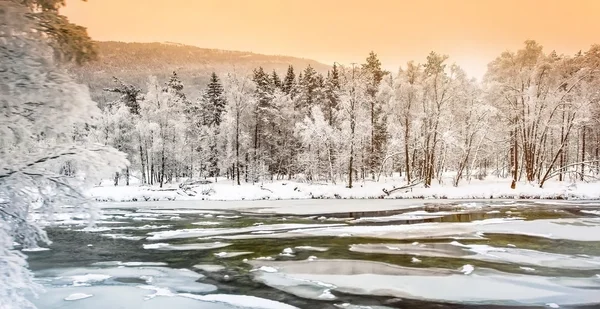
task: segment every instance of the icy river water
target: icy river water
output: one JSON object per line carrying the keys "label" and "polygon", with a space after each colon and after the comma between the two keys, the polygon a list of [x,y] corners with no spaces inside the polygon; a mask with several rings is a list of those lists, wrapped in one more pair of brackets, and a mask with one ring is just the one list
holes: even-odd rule
{"label": "icy river water", "polygon": [[246,202],[230,202],[224,207],[217,203],[205,205],[201,202],[129,203],[104,205],[95,226],[89,227],[83,215],[59,214],[57,223],[48,229],[53,244],[46,250],[28,251],[30,267],[46,292],[31,300],[41,309],[198,308],[214,309],[239,308],[374,308],[600,308],[600,202],[488,201],[404,202],[396,208],[392,201],[379,208],[377,200],[352,201],[330,200],[307,202],[306,207],[290,201],[273,201],[268,208],[248,207]]}

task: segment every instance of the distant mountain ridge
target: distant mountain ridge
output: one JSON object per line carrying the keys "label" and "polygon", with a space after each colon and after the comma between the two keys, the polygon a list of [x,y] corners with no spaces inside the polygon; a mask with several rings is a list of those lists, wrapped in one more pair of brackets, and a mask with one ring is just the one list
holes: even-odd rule
{"label": "distant mountain ridge", "polygon": [[297,73],[304,69],[307,65],[311,65],[318,72],[324,73],[331,67],[314,60],[288,56],[259,54],[250,52],[235,51],[203,48],[171,42],[157,43],[131,43],[107,41],[97,43],[99,54],[99,59],[80,67],[74,67],[70,70],[80,82],[88,85],[94,99],[101,103],[112,99],[112,94],[103,93],[102,89],[112,86],[112,76],[118,77],[128,83],[136,84],[144,89],[149,76],[156,76],[161,80],[165,80],[175,70],[184,83],[186,93],[193,97],[201,91],[207,83],[209,75],[212,71],[219,73],[235,71],[249,73],[253,69],[261,66],[268,72],[275,70],[282,76],[289,65],[293,65]]}

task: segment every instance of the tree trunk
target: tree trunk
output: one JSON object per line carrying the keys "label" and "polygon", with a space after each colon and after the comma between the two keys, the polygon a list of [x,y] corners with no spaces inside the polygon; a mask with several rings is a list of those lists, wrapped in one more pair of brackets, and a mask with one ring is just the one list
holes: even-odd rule
{"label": "tree trunk", "polygon": [[584,181],[585,169],[585,161],[586,155],[585,157],[586,145],[586,128],[584,125],[582,128],[582,137],[581,156],[581,171],[580,180],[583,181]]}

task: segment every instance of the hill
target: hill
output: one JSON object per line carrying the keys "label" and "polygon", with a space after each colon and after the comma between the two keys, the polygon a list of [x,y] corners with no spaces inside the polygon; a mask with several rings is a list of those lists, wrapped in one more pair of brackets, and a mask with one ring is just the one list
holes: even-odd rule
{"label": "hill", "polygon": [[161,80],[166,80],[173,71],[177,71],[185,86],[185,91],[189,96],[194,97],[204,88],[212,71],[223,73],[235,70],[239,72],[248,72],[257,67],[261,66],[268,71],[276,70],[280,75],[284,75],[288,65],[293,65],[297,73],[309,64],[319,72],[325,72],[331,67],[313,60],[287,56],[266,55],[247,52],[210,49],[174,43],[135,43],[113,42],[97,42],[99,53],[99,59],[80,67],[75,67],[70,70],[76,77],[78,81],[88,85],[94,99],[99,103],[103,103],[113,98],[111,94],[104,93],[102,89],[113,85],[112,76],[144,88],[149,76],[155,75]]}

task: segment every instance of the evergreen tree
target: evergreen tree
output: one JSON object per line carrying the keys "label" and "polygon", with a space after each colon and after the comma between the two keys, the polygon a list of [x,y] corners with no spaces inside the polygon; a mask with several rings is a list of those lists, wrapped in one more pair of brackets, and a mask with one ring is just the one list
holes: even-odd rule
{"label": "evergreen tree", "polygon": [[130,85],[126,84],[122,81],[116,77],[112,77],[117,86],[113,88],[105,88],[104,91],[112,93],[116,93],[121,95],[120,100],[123,104],[129,108],[129,112],[134,115],[140,115],[140,107],[139,102],[141,98],[140,94],[142,90],[134,85]]}
{"label": "evergreen tree", "polygon": [[210,177],[217,177],[219,174],[219,157],[217,139],[217,137],[221,131],[219,131],[226,105],[226,100],[224,96],[224,89],[216,73],[212,72],[210,80],[201,100],[202,107],[201,116],[203,120],[201,125],[205,126],[203,132],[207,133],[206,140],[209,154],[208,155],[208,160],[209,164],[208,169]]}
{"label": "evergreen tree", "polygon": [[381,102],[378,102],[376,97],[380,85],[385,73],[381,67],[381,63],[374,52],[370,52],[365,64],[362,65],[363,72],[366,73],[367,82],[366,89],[367,95],[370,105],[371,135],[370,140],[370,148],[368,162],[369,171],[373,179],[375,178],[375,171],[381,160],[380,155],[382,153],[386,138],[386,129]]}
{"label": "evergreen tree", "polygon": [[293,66],[289,65],[287,72],[282,85],[282,90],[285,94],[291,96],[289,97],[293,98],[295,94],[296,82],[296,77],[295,75]]}
{"label": "evergreen tree", "polygon": [[271,80],[275,89],[281,89],[283,85],[283,83],[275,70],[273,70],[271,78]]}
{"label": "evergreen tree", "polygon": [[217,126],[221,125],[223,112],[225,111],[226,101],[224,94],[224,90],[222,85],[216,73],[213,72],[210,79],[203,97],[206,104],[205,109],[205,113],[207,116],[207,123],[204,125],[212,125]]}
{"label": "evergreen tree", "polygon": [[339,99],[340,86],[339,71],[336,64],[334,63],[332,70],[328,72],[327,78],[325,83],[326,105],[324,112],[330,126],[333,126],[334,122],[334,115],[339,103],[340,97]]}
{"label": "evergreen tree", "polygon": [[323,77],[316,72],[310,65],[308,65],[299,79],[298,84],[298,95],[296,99],[297,103],[297,108],[300,110],[306,110],[308,114],[313,106],[319,103],[322,94],[321,92],[324,84]]}

